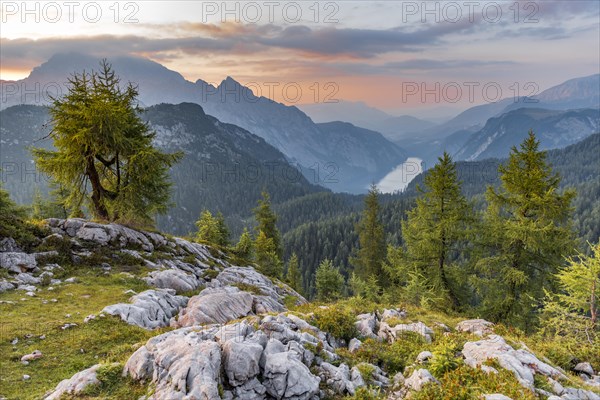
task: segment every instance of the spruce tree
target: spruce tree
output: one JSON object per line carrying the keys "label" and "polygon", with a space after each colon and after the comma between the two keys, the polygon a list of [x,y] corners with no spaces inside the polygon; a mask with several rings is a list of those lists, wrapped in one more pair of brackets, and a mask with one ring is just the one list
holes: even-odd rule
{"label": "spruce tree", "polygon": [[499,188],[488,187],[486,197],[488,204],[484,220],[485,231],[481,233],[484,240],[486,256],[477,261],[477,267],[480,272],[479,294],[483,299],[482,308],[485,316],[493,320],[511,322],[527,329],[535,323],[533,302],[542,300],[545,290],[553,291],[556,271],[564,262],[564,257],[573,253],[575,247],[574,236],[570,220],[571,202],[575,194],[573,190],[559,191],[560,179],[546,162],[546,153],[539,150],[539,142],[531,131],[519,148],[513,147],[507,163],[499,167],[501,184]]}
{"label": "spruce tree", "polygon": [[277,218],[271,207],[270,195],[265,190],[262,193],[262,199],[259,199],[257,207],[253,210],[254,212],[257,223],[256,232],[258,233],[263,232],[266,237],[272,239],[276,254],[281,259],[283,255],[283,251],[281,245],[281,239],[280,234],[276,226]]}
{"label": "spruce tree", "polygon": [[151,224],[155,214],[167,212],[170,195],[169,168],[180,158],[181,154],[166,154],[153,147],[152,141],[155,135],[141,119],[139,115],[142,110],[137,104],[138,89],[131,84],[123,86],[109,64],[104,59],[99,72],[75,74],[70,78],[68,91],[65,96],[53,99],[50,109],[52,130],[49,136],[53,139],[55,150],[33,149],[33,154],[41,171],[47,173],[70,194],[66,200],[69,209],[80,210],[84,201],[95,218],[112,221],[117,219],[143,224]]}
{"label": "spruce tree", "polygon": [[296,253],[293,253],[288,261],[288,265],[286,277],[286,280],[291,287],[298,292],[301,293],[303,292],[302,283],[302,276],[299,267],[299,262]]}
{"label": "spruce tree", "polygon": [[379,286],[385,286],[387,282],[383,274],[383,269],[382,264],[386,257],[386,246],[384,229],[381,220],[379,198],[379,192],[375,185],[372,185],[364,201],[364,209],[360,220],[355,227],[359,237],[359,246],[356,257],[351,258],[351,263],[357,276],[365,282],[372,276],[376,277]]}
{"label": "spruce tree", "polygon": [[331,260],[325,258],[321,263],[317,269],[315,276],[315,284],[317,299],[321,301],[333,301],[342,297],[344,283],[344,279],[338,269],[333,264]]}
{"label": "spruce tree", "polygon": [[402,222],[402,235],[405,245],[406,260],[414,277],[420,277],[425,280],[419,285],[439,293],[448,299],[454,308],[460,307],[459,288],[460,282],[465,280],[466,275],[457,262],[459,254],[465,247],[470,226],[474,219],[472,210],[461,192],[461,184],[458,179],[456,167],[449,154],[444,152],[443,156],[439,157],[438,162],[424,177],[424,188],[418,187],[420,194],[416,201],[416,206],[407,213],[407,220]]}

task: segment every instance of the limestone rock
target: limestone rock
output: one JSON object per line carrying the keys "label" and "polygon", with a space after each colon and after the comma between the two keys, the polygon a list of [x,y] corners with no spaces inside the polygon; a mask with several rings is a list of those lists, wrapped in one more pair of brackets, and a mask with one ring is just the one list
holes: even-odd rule
{"label": "limestone rock", "polygon": [[139,326],[146,329],[153,329],[160,327],[168,326],[171,318],[175,316],[179,311],[183,307],[187,304],[188,298],[175,295],[175,291],[170,289],[160,289],[156,290],[148,290],[133,296],[130,299],[131,304],[124,303],[107,306],[102,311],[108,314],[120,316],[120,318],[130,324]]}
{"label": "limestone rock", "polygon": [[241,291],[236,288],[231,287],[227,288],[217,289],[209,288],[205,289],[198,295],[191,298],[188,303],[186,308],[181,311],[178,320],[178,326],[182,327],[187,326],[218,323],[222,324],[248,315],[252,312],[253,298],[251,294],[246,292]]}
{"label": "limestone rock", "polygon": [[19,273],[32,270],[36,268],[37,264],[36,259],[34,255],[20,252],[2,252],[0,255],[0,267],[9,270],[10,272]]}
{"label": "limestone rock", "polygon": [[459,323],[455,329],[459,332],[467,332],[482,337],[489,334],[493,334],[493,328],[494,324],[488,321],[481,319],[474,319],[472,320],[466,320]]}
{"label": "limestone rock", "polygon": [[462,351],[466,364],[474,368],[480,365],[487,360],[492,359],[497,360],[502,367],[513,372],[522,385],[533,390],[534,386],[534,375],[538,373],[554,379],[566,379],[566,377],[561,371],[539,360],[535,355],[524,349],[514,350],[501,336],[495,335],[490,335],[487,339],[474,342],[466,342]]}
{"label": "limestone rock", "polygon": [[4,280],[3,280],[1,281],[0,282],[0,293],[2,293],[6,291],[15,289],[15,286],[11,283]]}
{"label": "limestone rock", "polygon": [[385,322],[383,320],[380,324],[380,328],[378,334],[379,337],[390,342],[390,343],[401,339],[403,334],[407,332],[414,332],[419,334],[424,337],[427,343],[431,343],[434,332],[431,328],[427,327],[424,323],[420,322],[408,324],[399,324],[392,327]]}
{"label": "limestone rock", "polygon": [[484,400],[512,400],[512,399],[504,395],[500,394],[486,394],[488,395],[484,395]]}
{"label": "limestone rock", "polygon": [[97,378],[97,371],[101,364],[97,364],[89,368],[75,374],[69,379],[64,380],[59,383],[51,394],[44,398],[46,400],[59,400],[63,395],[68,394],[76,395],[83,391],[87,386],[101,383]]}
{"label": "limestone rock", "polygon": [[305,365],[288,352],[267,355],[263,376],[264,376],[263,384],[266,389],[268,394],[277,399],[308,400],[319,393],[319,378],[314,376]]}
{"label": "limestone rock", "polygon": [[256,377],[260,372],[260,368],[259,364],[263,348],[260,344],[249,341],[239,341],[235,340],[229,340],[222,346],[223,352],[223,362],[225,374],[231,386],[239,386]]}
{"label": "limestone rock", "polygon": [[154,394],[148,400],[173,399],[218,399],[221,367],[221,350],[219,344],[214,341],[210,331],[196,332],[188,328],[182,328],[150,339],[146,344],[132,355],[124,367],[124,373],[137,380],[151,381],[156,387]]}
{"label": "limestone rock", "polygon": [[574,371],[587,374],[590,377],[594,375],[594,371],[590,363],[588,362],[584,362],[577,364],[574,369]]}
{"label": "limestone rock", "polygon": [[359,340],[355,338],[352,338],[349,343],[348,346],[348,350],[352,353],[356,352],[360,347],[362,344],[363,343]]}
{"label": "limestone rock", "polygon": [[378,322],[376,317],[374,313],[370,313],[366,314],[361,314],[357,315],[357,321],[355,322],[355,326],[357,330],[362,337],[369,338],[377,338],[377,328]]}
{"label": "limestone rock", "polygon": [[434,384],[440,384],[438,380],[434,378],[428,370],[424,369],[420,369],[414,371],[410,377],[406,379],[404,385],[411,390],[415,391],[419,391],[427,384],[433,383]]}
{"label": "limestone rock", "polygon": [[197,289],[202,283],[196,276],[177,269],[167,269],[169,270],[155,271],[150,272],[148,276],[142,279],[145,281],[151,286],[158,288],[168,289],[172,289],[179,293],[192,291]]}

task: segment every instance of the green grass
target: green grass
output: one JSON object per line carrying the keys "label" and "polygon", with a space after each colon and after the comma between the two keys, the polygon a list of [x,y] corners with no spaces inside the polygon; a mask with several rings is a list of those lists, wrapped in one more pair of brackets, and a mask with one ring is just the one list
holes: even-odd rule
{"label": "green grass", "polygon": [[[77,277],[77,283],[58,285],[52,292],[46,289],[36,292],[36,297],[27,297],[21,290],[0,294],[0,300],[16,302],[13,304],[0,304],[0,395],[16,400],[39,399],[47,391],[53,388],[61,381],[86,368],[98,363],[124,362],[142,344],[151,337],[157,335],[161,331],[148,331],[125,323],[116,317],[97,318],[86,324],[82,321],[88,314],[97,314],[107,305],[127,301],[131,294],[124,293],[128,288],[137,292],[148,289],[143,281],[116,273],[108,276],[90,274]],[[138,394],[142,388],[125,379],[98,388],[100,398],[109,393],[120,393],[111,398],[137,398],[126,393]],[[40,350],[43,354],[42,358],[23,365],[19,358],[35,350]],[[65,330],[59,329],[66,323],[75,323],[79,325]],[[27,381],[21,380],[24,374],[30,375],[31,379]],[[14,346],[9,342],[18,337],[19,342]],[[40,339],[39,335],[46,335],[46,339]]]}

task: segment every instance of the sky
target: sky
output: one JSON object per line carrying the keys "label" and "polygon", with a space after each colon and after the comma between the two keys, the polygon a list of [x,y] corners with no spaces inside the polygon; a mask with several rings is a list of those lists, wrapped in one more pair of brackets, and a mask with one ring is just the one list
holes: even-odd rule
{"label": "sky", "polygon": [[[284,102],[292,97],[296,103],[318,103],[337,100],[360,101],[396,115],[420,109],[455,109],[518,95],[534,94],[568,79],[600,73],[600,2],[596,1],[464,1],[244,1],[240,2],[182,1],[89,2],[67,1],[0,1],[0,80],[15,80],[25,78],[32,69],[57,53],[75,51],[106,57],[125,54],[147,57],[181,73],[187,79],[218,83],[230,75],[243,84],[254,83],[262,94]],[[279,89],[268,92],[274,81]]]}

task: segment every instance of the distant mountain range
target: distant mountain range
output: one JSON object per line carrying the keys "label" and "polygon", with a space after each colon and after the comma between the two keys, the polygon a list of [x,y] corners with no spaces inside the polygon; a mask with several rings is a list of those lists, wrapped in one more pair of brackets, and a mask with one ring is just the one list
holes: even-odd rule
{"label": "distant mountain range", "polygon": [[[273,101],[265,97],[259,97],[229,76],[216,87],[201,80],[194,82],[187,81],[178,73],[148,59],[121,56],[109,59],[117,74],[125,81],[130,81],[138,84],[142,105],[149,106],[162,103],[177,104],[187,102],[201,104],[208,115],[213,115],[221,121],[237,125],[263,138],[282,152],[288,161],[298,166],[309,180],[317,177],[317,183],[337,191],[362,191],[370,182],[379,180],[397,165],[402,163],[407,157],[406,153],[396,145],[381,137],[373,141],[372,133],[364,130],[354,130],[348,138],[343,130],[335,130],[335,134],[325,133],[305,114],[297,108]],[[2,108],[17,104],[47,104],[48,96],[39,96],[26,91],[36,87],[56,93],[57,84],[65,90],[65,82],[71,73],[97,69],[99,60],[94,57],[75,53],[57,55],[33,70],[27,78],[14,82],[2,82],[2,92],[5,96]],[[325,171],[325,176],[332,171],[332,164],[336,171],[336,181],[322,179],[323,173],[315,174],[314,170]],[[366,167],[361,170],[361,165],[377,167]]]}
{"label": "distant mountain range", "polygon": [[[262,190],[267,190],[276,203],[326,189],[310,184],[296,168],[288,162],[283,154],[263,139],[237,126],[221,122],[204,112],[201,106],[191,103],[184,103],[177,105],[161,104],[147,108],[143,117],[157,134],[155,144],[168,152],[183,151],[186,156],[172,168],[171,173],[174,182],[173,201],[176,207],[170,209],[168,215],[159,219],[159,228],[182,235],[194,230],[194,223],[204,207],[214,212],[221,211],[228,216],[228,223],[237,234],[259,198]],[[50,127],[46,125],[49,120],[48,109],[42,106],[20,105],[0,111],[0,164],[3,168],[3,185],[18,203],[30,203],[36,186],[44,192],[47,186],[47,177],[35,174],[35,167],[28,148],[33,147],[52,148],[51,139],[42,139],[48,134]]]}
{"label": "distant mountain range", "polygon": [[399,143],[408,135],[436,126],[436,123],[414,117],[409,115],[393,116],[376,108],[370,107],[361,102],[340,101],[336,103],[322,103],[302,105],[298,107],[304,111],[316,122],[346,121],[355,125],[380,132],[387,138],[392,141]]}

